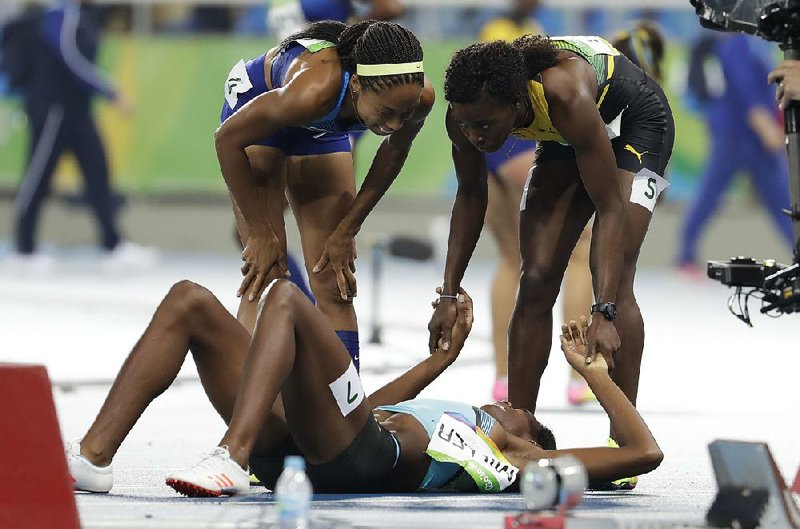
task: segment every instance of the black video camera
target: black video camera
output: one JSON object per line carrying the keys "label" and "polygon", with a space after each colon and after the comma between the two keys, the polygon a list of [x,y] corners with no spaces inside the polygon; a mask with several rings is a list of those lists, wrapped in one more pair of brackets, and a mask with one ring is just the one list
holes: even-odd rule
{"label": "black video camera", "polygon": [[785,43],[792,39],[800,36],[800,0],[690,0],[696,11],[702,26],[711,29],[722,31],[740,32],[758,36],[767,40]]}
{"label": "black video camera", "polygon": [[[779,314],[800,312],[800,105],[794,102],[785,109],[785,124],[790,181],[791,209],[784,212],[793,220],[794,242],[794,257],[792,266],[781,265],[772,260],[757,261],[748,257],[737,257],[727,261],[709,261],[707,271],[710,278],[737,289],[727,302],[731,312],[752,327],[747,302],[751,296],[762,301],[761,312]],[[742,32],[780,43],[786,59],[800,60],[800,0],[689,0],[694,7],[703,27],[721,31]]]}
{"label": "black video camera", "polygon": [[760,262],[750,257],[732,257],[729,261],[709,261],[707,271],[708,277],[731,287],[749,287],[760,288],[764,286],[765,278],[787,267],[770,259]]}
{"label": "black video camera", "polygon": [[[735,316],[751,326],[748,305],[749,298],[753,297],[762,301],[761,313],[789,314],[788,313],[800,312],[800,265],[787,266],[770,259],[759,262],[752,257],[733,257],[728,261],[708,261],[707,277],[737,289],[728,302],[729,309]],[[751,290],[745,291],[745,287]]]}

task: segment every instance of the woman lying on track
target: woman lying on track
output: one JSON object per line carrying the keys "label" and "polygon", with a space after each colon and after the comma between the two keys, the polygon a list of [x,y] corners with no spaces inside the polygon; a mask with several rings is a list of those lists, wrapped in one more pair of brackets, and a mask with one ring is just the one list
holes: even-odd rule
{"label": "woman lying on track", "polygon": [[585,378],[607,412],[622,446],[556,450],[554,437],[530,412],[499,402],[477,408],[461,403],[414,398],[456,360],[472,325],[472,300],[462,289],[449,349],[437,348],[431,355],[368,397],[348,353],[321,312],[289,280],[276,280],[269,287],[252,337],[207,289],[185,280],[174,285],[161,303],[148,327],[125,362],[98,415],[83,439],[68,446],[67,455],[76,490],[108,492],[113,485],[112,457],[147,406],[173,382],[188,352],[192,352],[206,395],[229,427],[216,448],[191,468],[171,473],[165,481],[178,492],[191,496],[233,495],[249,492],[248,466],[269,489],[274,487],[286,454],[301,454],[308,462],[308,473],[316,492],[371,493],[446,489],[466,491],[515,490],[519,471],[529,462],[566,453],[576,455],[586,466],[590,480],[609,480],[648,472],[660,465],[663,455],[639,413],[609,377],[607,363],[601,354],[587,364],[586,319],[562,326],[561,344],[568,362]]}

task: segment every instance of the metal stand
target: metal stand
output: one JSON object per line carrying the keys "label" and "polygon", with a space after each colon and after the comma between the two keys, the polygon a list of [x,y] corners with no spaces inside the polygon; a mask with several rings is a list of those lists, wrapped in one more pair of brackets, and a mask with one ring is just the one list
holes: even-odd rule
{"label": "metal stand", "polygon": [[[794,101],[784,111],[785,121],[786,143],[789,166],[790,195],[791,199],[790,210],[785,212],[792,218],[794,240],[793,255],[794,264],[800,264],[800,102]],[[796,37],[790,37],[781,46],[786,60],[800,60],[800,43]]]}
{"label": "metal stand", "polygon": [[382,344],[382,329],[380,313],[380,290],[383,271],[383,263],[386,252],[386,244],[383,242],[377,242],[372,247],[371,253],[372,279],[372,294],[370,300],[370,306],[371,322],[369,344]]}
{"label": "metal stand", "polygon": [[383,267],[386,255],[418,262],[425,262],[434,258],[433,246],[429,241],[406,236],[396,236],[376,242],[372,247],[372,280],[373,286],[371,300],[371,326],[369,344],[382,344],[382,327],[380,313],[381,286],[383,273]]}

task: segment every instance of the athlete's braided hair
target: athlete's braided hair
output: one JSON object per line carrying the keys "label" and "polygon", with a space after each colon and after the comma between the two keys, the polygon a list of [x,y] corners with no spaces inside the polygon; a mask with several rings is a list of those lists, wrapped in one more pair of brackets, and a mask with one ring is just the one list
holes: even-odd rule
{"label": "athlete's braided hair", "polygon": [[[301,30],[281,42],[280,46],[285,47],[295,40],[307,38],[327,40],[336,44],[338,53],[344,69],[351,73],[355,73],[357,64],[395,64],[420,61],[424,58],[422,48],[417,38],[409,31],[396,23],[372,20],[367,20],[348,26],[340,22],[330,21],[313,22],[307,25]],[[421,72],[404,74],[376,76],[363,76],[359,77],[362,86],[367,89],[378,90],[389,87],[412,83],[423,86],[424,76]]]}
{"label": "athlete's braided hair", "polygon": [[536,35],[526,35],[510,43],[498,40],[471,45],[455,53],[445,73],[445,99],[450,102],[469,104],[477,101],[483,97],[488,96],[498,101],[512,103],[520,100],[526,92],[527,81],[545,69],[557,64],[557,51],[547,37]]}

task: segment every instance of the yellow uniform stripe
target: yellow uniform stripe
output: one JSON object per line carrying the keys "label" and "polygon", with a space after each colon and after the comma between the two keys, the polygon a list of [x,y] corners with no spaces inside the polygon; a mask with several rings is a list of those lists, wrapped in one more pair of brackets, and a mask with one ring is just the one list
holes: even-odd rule
{"label": "yellow uniform stripe", "polygon": [[[614,56],[608,55],[607,58],[607,74],[606,78],[607,80],[611,78],[613,74],[615,67],[615,63]],[[606,84],[599,99],[597,105],[597,109],[601,106],[604,99],[609,89],[610,85]]]}

